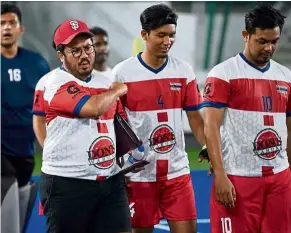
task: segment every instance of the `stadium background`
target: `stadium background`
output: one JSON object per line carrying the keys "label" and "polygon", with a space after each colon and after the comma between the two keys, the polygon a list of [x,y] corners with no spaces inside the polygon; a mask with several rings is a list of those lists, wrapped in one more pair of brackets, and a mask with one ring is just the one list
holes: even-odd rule
{"label": "stadium background", "polygon": [[[143,45],[139,35],[140,31],[139,14],[147,7],[158,2],[146,2],[12,2],[19,6],[23,15],[23,23],[26,31],[20,41],[20,45],[41,53],[48,61],[52,69],[60,65],[55,52],[52,48],[52,35],[56,27],[63,21],[69,18],[76,18],[84,21],[90,26],[99,26],[108,31],[111,50],[109,65],[111,67],[130,56],[142,51]],[[244,16],[247,10],[254,6],[257,2],[252,1],[244,2],[163,2],[172,6],[179,15],[176,42],[170,53],[189,62],[194,68],[201,89],[208,72],[214,65],[242,51],[244,46],[240,31],[244,28]],[[212,178],[207,178],[207,163],[197,163],[197,155],[200,147],[192,135],[186,118],[184,116],[184,125],[187,150],[189,154],[192,178],[195,191],[198,215],[198,232],[203,233],[209,233],[209,197]],[[279,47],[274,57],[274,59],[291,69],[291,2],[267,2],[288,16]],[[36,204],[28,229],[28,233],[40,233],[45,232],[45,218],[38,215]],[[36,142],[37,151],[35,172],[33,179],[38,179],[41,165],[41,150]],[[156,226],[155,233],[169,232],[169,228],[164,220]]]}

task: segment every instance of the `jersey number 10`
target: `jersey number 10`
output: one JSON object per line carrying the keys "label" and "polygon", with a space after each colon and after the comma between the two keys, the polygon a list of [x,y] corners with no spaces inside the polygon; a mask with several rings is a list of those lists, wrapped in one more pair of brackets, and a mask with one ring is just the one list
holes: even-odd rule
{"label": "jersey number 10", "polygon": [[15,81],[16,82],[22,81],[21,80],[21,70],[19,69],[9,69],[8,72],[10,79],[11,82]]}
{"label": "jersey number 10", "polygon": [[222,229],[222,233],[232,233],[232,228],[231,219],[227,217],[228,218],[221,218]]}
{"label": "jersey number 10", "polygon": [[262,96],[263,106],[263,110],[266,112],[271,112],[272,110],[272,97],[270,96]]}

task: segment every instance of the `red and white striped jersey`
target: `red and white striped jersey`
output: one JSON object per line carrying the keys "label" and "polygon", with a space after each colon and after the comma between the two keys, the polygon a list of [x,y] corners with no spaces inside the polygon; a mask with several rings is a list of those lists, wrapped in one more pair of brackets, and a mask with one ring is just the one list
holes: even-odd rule
{"label": "red and white striped jersey", "polygon": [[132,181],[153,181],[165,179],[171,179],[186,174],[190,173],[188,157],[185,151],[185,144],[182,117],[182,109],[190,111],[200,109],[201,99],[194,73],[192,67],[183,61],[179,59],[169,56],[165,63],[157,70],[150,67],[144,62],[139,54],[120,63],[112,70],[116,81],[126,83],[128,87],[128,94],[120,99],[126,111],[130,125],[143,142],[145,147],[145,159],[151,162],[143,171],[130,175]]}
{"label": "red and white striped jersey", "polygon": [[105,92],[113,82],[93,71],[90,77],[83,81],[76,78],[69,73],[60,68],[51,72],[50,76],[45,85],[44,99],[47,103],[46,115],[47,129],[47,137],[44,144],[43,155],[42,170],[44,173],[67,177],[71,177],[94,180],[99,180],[105,177],[116,174],[120,169],[116,162],[116,141],[113,120],[116,112],[124,114],[122,106],[118,100],[110,109],[110,110],[100,117],[95,119],[83,118],[79,118],[79,113],[84,105],[91,95],[96,95]]}
{"label": "red and white striped jersey", "polygon": [[241,53],[214,67],[209,73],[205,84],[203,106],[220,108],[225,107],[225,111],[223,123],[220,130],[222,142],[222,151],[224,166],[227,174],[242,176],[263,176],[280,172],[289,167],[286,150],[287,136],[286,115],[291,117],[291,72],[285,67],[272,60],[263,70],[249,63],[242,53]]}

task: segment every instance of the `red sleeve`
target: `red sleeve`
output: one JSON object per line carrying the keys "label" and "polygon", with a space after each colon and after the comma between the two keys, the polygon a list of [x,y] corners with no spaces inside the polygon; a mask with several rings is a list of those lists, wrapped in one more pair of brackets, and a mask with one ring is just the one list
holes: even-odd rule
{"label": "red sleeve", "polygon": [[225,80],[213,77],[208,77],[205,83],[204,89],[203,92],[203,107],[211,107],[222,108],[227,106],[229,100],[230,92],[230,86],[229,82],[225,81]]}
{"label": "red sleeve", "polygon": [[71,117],[74,116],[78,116],[82,108],[87,101],[91,96],[85,91],[83,87],[79,85],[76,82],[72,81],[66,83],[60,87],[54,95],[52,99],[49,104],[49,112],[52,111],[56,113],[58,113],[62,115],[66,115]]}
{"label": "red sleeve", "polygon": [[120,100],[118,100],[117,103],[117,113],[119,113],[126,121],[127,119],[127,115],[122,104]]}
{"label": "red sleeve", "polygon": [[45,107],[44,92],[41,90],[36,90],[34,94],[33,108],[32,113],[35,115],[43,116],[47,115],[45,113]]}
{"label": "red sleeve", "polygon": [[187,84],[186,89],[183,106],[184,110],[188,111],[192,111],[199,110],[201,107],[201,101],[202,101],[198,85],[196,79],[193,79]]}

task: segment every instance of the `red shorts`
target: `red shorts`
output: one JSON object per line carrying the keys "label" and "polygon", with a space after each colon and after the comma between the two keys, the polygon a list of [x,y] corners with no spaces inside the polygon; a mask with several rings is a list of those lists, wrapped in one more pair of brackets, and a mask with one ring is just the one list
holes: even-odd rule
{"label": "red shorts", "polygon": [[161,218],[164,218],[171,221],[177,221],[196,220],[197,216],[196,213],[194,193],[190,173],[170,180],[159,181],[155,182],[130,182],[130,187],[128,193],[132,219],[132,227],[150,227],[158,224]]}
{"label": "red shorts", "polygon": [[228,176],[235,188],[236,194],[236,202],[234,208],[226,208],[216,200],[214,189],[214,184],[212,188],[210,212],[211,233],[291,233],[291,173],[289,169],[286,170],[274,175],[262,177],[250,177]]}
{"label": "red shorts", "polygon": [[38,210],[39,215],[44,215],[44,209],[40,201],[39,202],[39,212]]}

